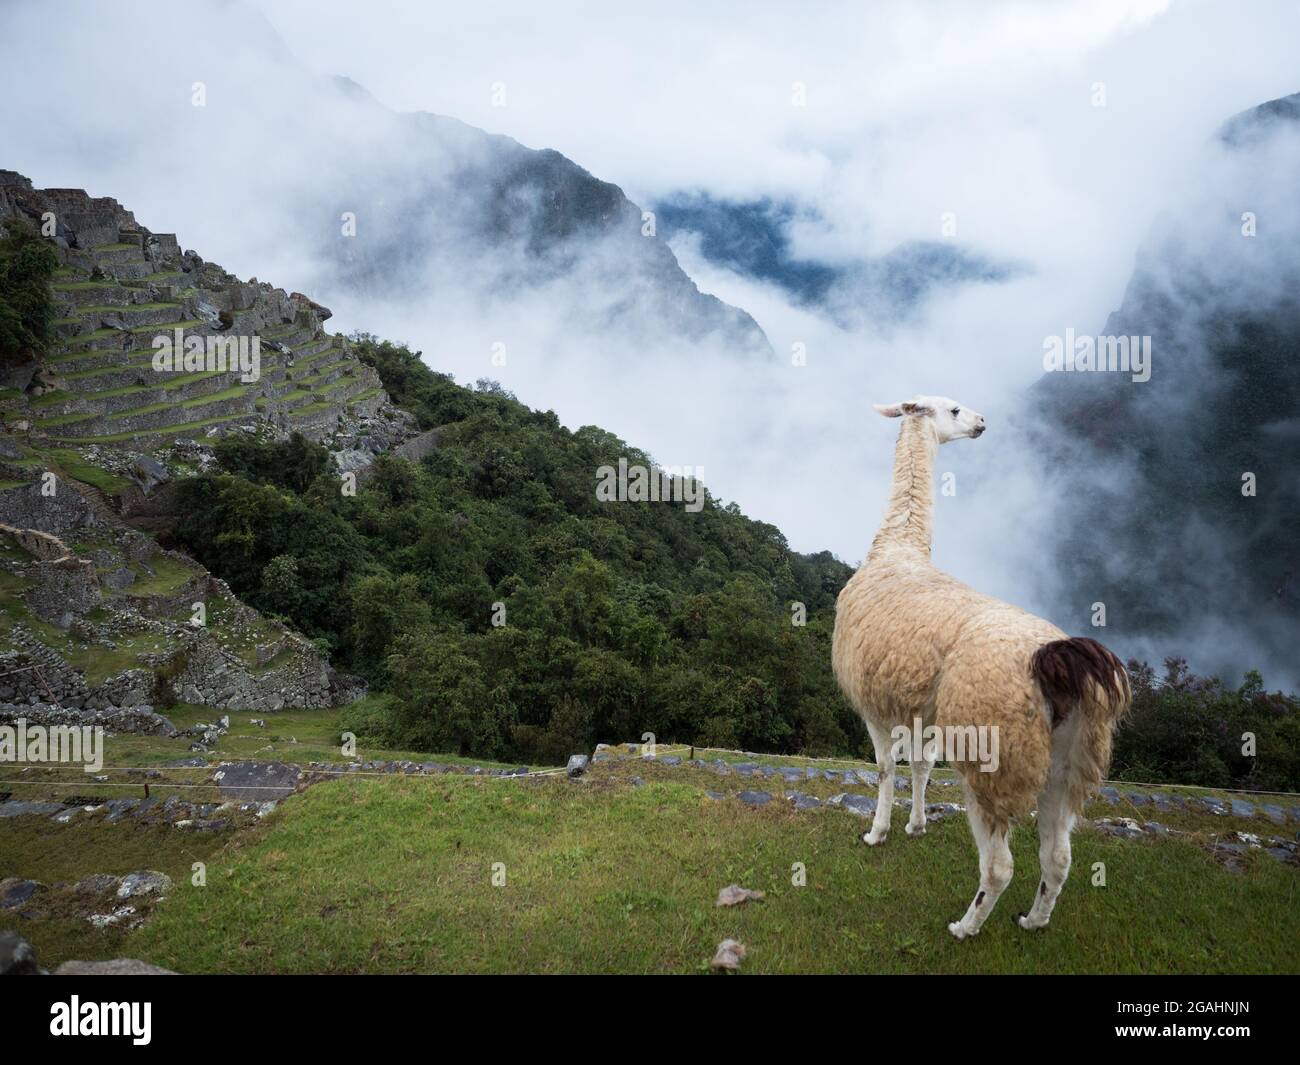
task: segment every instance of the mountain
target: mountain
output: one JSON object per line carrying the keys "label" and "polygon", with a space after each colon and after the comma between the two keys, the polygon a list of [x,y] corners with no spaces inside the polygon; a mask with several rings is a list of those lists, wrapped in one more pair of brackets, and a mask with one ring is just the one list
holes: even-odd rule
{"label": "mountain", "polygon": [[[714,743],[856,751],[865,739],[861,724],[836,694],[828,666],[831,608],[850,569],[827,554],[797,555],[776,529],[720,504],[690,475],[664,479],[653,500],[601,496],[602,470],[654,471],[651,457],[595,425],[568,431],[553,413],[530,410],[497,385],[463,388],[403,346],[325,331],[331,311],[303,294],[240,278],[141,223],[116,200],[75,189],[38,189],[15,171],[0,171],[0,632],[0,703],[55,703],[70,711],[193,703],[219,711],[350,706],[352,731],[416,746],[531,759],[564,757],[609,735],[701,736]],[[233,346],[260,356],[234,367],[208,361]],[[193,366],[162,358],[178,332]],[[376,697],[352,704],[365,685],[333,663],[371,683]]]}
{"label": "mountain", "polygon": [[699,252],[709,263],[779,287],[800,305],[817,307],[843,323],[891,324],[914,316],[936,291],[963,284],[993,284],[1008,280],[1024,272],[1021,265],[995,261],[948,242],[920,240],[905,242],[876,257],[857,256],[834,262],[799,253],[791,232],[804,225],[815,231],[822,223],[818,216],[789,202],[767,198],[744,201],[720,200],[700,191],[667,196],[653,206],[665,239],[697,239]]}
{"label": "mountain", "polygon": [[1056,561],[1065,595],[1082,615],[1094,601],[1107,603],[1108,626],[1121,641],[1178,646],[1201,662],[1231,672],[1266,662],[1294,679],[1294,648],[1300,635],[1300,231],[1300,208],[1292,192],[1300,174],[1300,99],[1300,94],[1262,104],[1229,120],[1209,147],[1193,191],[1157,222],[1141,249],[1121,303],[1106,321],[1102,336],[1151,337],[1151,379],[1141,383],[1125,372],[1048,373],[1038,385],[1038,440],[1066,500]]}
{"label": "mountain", "polygon": [[[347,108],[362,112],[355,120],[379,135],[373,150],[340,161],[331,181],[311,191],[306,200],[318,221],[314,250],[335,268],[338,285],[358,296],[409,301],[446,285],[491,303],[537,290],[567,297],[579,291],[573,320],[592,332],[634,333],[644,343],[713,341],[737,355],[769,355],[771,346],[750,315],[700,291],[681,268],[665,241],[648,232],[641,210],[615,185],[598,179],[557,151],[529,149],[508,137],[489,134],[452,118],[427,113],[395,114],[345,78],[321,86],[322,93],[337,91]],[[336,221],[346,210],[359,214],[356,234],[342,238]]]}

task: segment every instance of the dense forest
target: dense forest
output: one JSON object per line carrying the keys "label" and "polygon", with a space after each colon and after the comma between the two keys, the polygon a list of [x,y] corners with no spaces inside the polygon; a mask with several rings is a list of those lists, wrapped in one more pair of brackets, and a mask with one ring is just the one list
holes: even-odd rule
{"label": "dense forest", "polygon": [[[298,437],[277,444],[235,435],[218,443],[219,469],[178,483],[176,538],[253,605],[285,619],[319,641],[339,667],[363,674],[378,694],[348,714],[350,729],[390,745],[550,763],[596,744],[654,734],[661,741],[822,755],[871,756],[868,738],[836,689],[828,662],[835,598],[851,569],[826,553],[808,556],[791,551],[778,530],[711,499],[697,514],[678,503],[607,503],[596,499],[597,469],[621,458],[651,466],[651,458],[596,426],[567,431],[552,413],[532,411],[489,380],[467,389],[426,366],[415,351],[362,334],[353,339],[397,403],[438,433],[438,446],[419,463],[382,456],[350,497],[325,450]],[[1300,700],[1264,692],[1254,674],[1238,689],[1187,673],[1185,664],[1171,659],[1162,679],[1143,663],[1129,663],[1135,686],[1134,711],[1116,739],[1114,777],[1276,788],[1300,786]],[[1255,735],[1259,758],[1242,753],[1245,733]]]}
{"label": "dense forest", "polygon": [[438,446],[419,464],[384,456],[374,465],[353,497],[345,494],[324,449],[298,438],[277,445],[234,436],[219,443],[220,470],[178,485],[176,538],[255,606],[284,618],[323,644],[339,667],[355,671],[393,698],[360,726],[400,745],[537,761],[557,760],[600,741],[654,734],[664,741],[693,739],[713,745],[831,754],[862,750],[866,733],[838,696],[828,665],[834,598],[851,570],[826,553],[806,557],[791,551],[779,531],[711,499],[696,513],[679,503],[600,502],[596,497],[597,470],[621,459],[652,467],[651,458],[597,427],[566,430],[553,413],[532,411],[489,381],[467,389],[424,365],[417,352],[361,334],[353,340],[398,404],[439,433]]}

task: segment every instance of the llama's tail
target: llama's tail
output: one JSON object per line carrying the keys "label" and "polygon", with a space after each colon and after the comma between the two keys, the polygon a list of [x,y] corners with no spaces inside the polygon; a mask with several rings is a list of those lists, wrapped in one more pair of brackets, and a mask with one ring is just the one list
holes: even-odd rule
{"label": "llama's tail", "polygon": [[[1105,775],[1110,765],[1113,730],[1128,710],[1131,700],[1131,688],[1127,670],[1116,655],[1096,640],[1084,636],[1044,643],[1032,656],[1030,669],[1051,708],[1053,735],[1068,721],[1074,726],[1067,731],[1075,736],[1068,753],[1070,804],[1077,814]],[[1075,715],[1081,715],[1081,720],[1071,721]]]}

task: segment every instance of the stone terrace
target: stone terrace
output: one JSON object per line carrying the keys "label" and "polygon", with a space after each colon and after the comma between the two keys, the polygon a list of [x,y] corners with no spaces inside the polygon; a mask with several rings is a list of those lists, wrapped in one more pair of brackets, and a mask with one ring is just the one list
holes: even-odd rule
{"label": "stone terrace", "polygon": [[[23,416],[34,442],[57,447],[103,445],[136,451],[149,450],[183,437],[199,438],[250,424],[285,433],[296,430],[320,442],[353,420],[372,418],[391,405],[374,370],[357,360],[346,340],[322,329],[331,312],[300,293],[290,293],[254,279],[246,283],[190,251],[182,252],[174,235],[151,233],[113,199],[92,197],[80,189],[35,189],[20,175],[0,170],[0,219],[21,214],[38,225],[51,212],[56,220],[55,242],[62,264],[52,285],[59,308],[56,350],[31,380],[2,394],[7,422]],[[200,368],[187,372],[160,372],[152,365],[154,338],[178,329],[188,336],[259,339],[261,371],[258,381],[243,382],[236,371]]]}

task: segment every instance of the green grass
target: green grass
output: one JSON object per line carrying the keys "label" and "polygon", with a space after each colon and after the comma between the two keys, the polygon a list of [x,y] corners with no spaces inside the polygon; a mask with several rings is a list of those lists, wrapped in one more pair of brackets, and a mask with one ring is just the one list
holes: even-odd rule
{"label": "green grass", "polygon": [[[1036,884],[1036,838],[1021,827],[1012,844],[1021,872],[978,939],[958,944],[945,925],[963,912],[975,887],[975,851],[963,821],[942,821],[922,840],[899,839],[875,851],[855,842],[860,821],[838,810],[802,812],[711,801],[696,786],[664,780],[633,787],[624,779],[506,781],[437,777],[344,779],[317,786],[283,806],[252,844],[233,851],[210,874],[206,890],[175,894],[150,925],[127,939],[130,954],[190,972],[702,972],[720,939],[734,936],[749,946],[744,972],[988,973],[1159,972],[1295,972],[1300,969],[1300,922],[1295,873],[1264,857],[1241,874],[1228,873],[1188,842],[1125,842],[1082,831],[1076,838],[1076,869],[1049,931],[1031,935],[1012,925],[1010,916],[1029,907]],[[718,889],[733,882],[767,891],[767,901],[719,911],[713,904]],[[1108,886],[1090,887],[1088,869],[1104,861]],[[795,862],[807,868],[807,886],[791,884]],[[505,866],[505,887],[489,882],[495,862]]]}
{"label": "green grass", "polygon": [[[143,929],[107,935],[71,918],[20,923],[47,965],[71,957],[133,956],[185,972],[702,972],[721,938],[738,937],[749,949],[743,972],[1172,973],[1300,972],[1300,872],[1259,853],[1239,872],[1228,872],[1195,842],[1173,839],[1117,840],[1085,827],[1075,834],[1074,868],[1049,930],[1030,935],[1010,920],[1029,905],[1037,883],[1037,841],[1032,824],[1017,826],[1011,838],[1018,874],[979,937],[958,944],[945,925],[964,911],[976,886],[975,850],[963,818],[932,822],[925,838],[908,839],[897,812],[894,837],[881,849],[856,842],[864,821],[834,808],[797,813],[778,800],[758,810],[706,797],[703,788],[780,790],[781,784],[628,761],[596,764],[586,778],[348,777],[316,785],[284,802],[266,821],[231,836],[205,837],[133,824],[56,826],[36,818],[0,822],[0,874],[71,880],[91,873],[155,867],[174,876],[178,885]],[[208,759],[338,760],[339,711],[293,711],[274,714],[231,713],[231,730]],[[122,735],[107,740],[104,796],[141,793],[141,786],[112,767],[162,765],[188,754],[186,740]],[[87,792],[86,776],[68,765],[18,777],[17,766],[0,766],[0,788],[29,798]],[[766,891],[766,901],[728,910],[713,907],[718,889],[732,882]],[[208,707],[180,706],[167,712],[178,728],[221,715]],[[1218,833],[1243,825],[1268,835],[1282,830],[1205,815],[1199,827]],[[362,748],[360,757],[452,761],[446,756]],[[191,888],[187,870],[194,859],[208,862],[207,887]],[[200,782],[205,771],[167,769],[168,780]],[[826,795],[844,786],[808,780],[798,789]],[[495,862],[505,864],[506,886],[490,884]],[[1091,884],[1097,862],[1105,863],[1106,887]],[[806,867],[806,886],[791,883],[795,862]],[[1122,811],[1098,803],[1088,813],[1113,816]]]}
{"label": "green grass", "polygon": [[187,566],[168,556],[161,554],[156,554],[150,559],[149,568],[154,571],[152,575],[146,574],[138,579],[125,590],[128,595],[134,597],[160,596],[169,594],[180,588],[199,572],[195,567]]}
{"label": "green grass", "polygon": [[124,490],[131,483],[128,479],[96,466],[88,462],[74,449],[54,449],[43,453],[65,476],[93,486],[110,495],[114,495]]}

